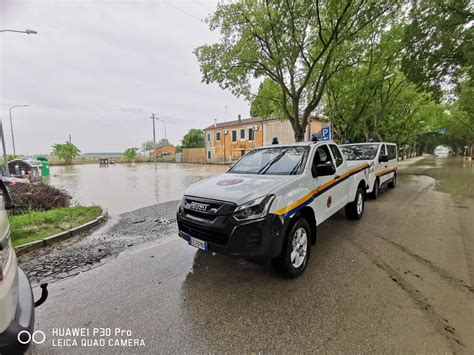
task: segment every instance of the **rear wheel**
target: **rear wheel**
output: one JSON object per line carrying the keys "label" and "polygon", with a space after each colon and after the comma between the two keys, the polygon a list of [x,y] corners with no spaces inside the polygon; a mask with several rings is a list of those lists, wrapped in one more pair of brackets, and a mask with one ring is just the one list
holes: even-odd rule
{"label": "rear wheel", "polygon": [[291,227],[285,238],[280,256],[272,260],[272,263],[278,272],[284,276],[290,278],[295,278],[302,274],[306,266],[309,259],[311,247],[311,229],[306,219],[301,218]]}
{"label": "rear wheel", "polygon": [[380,185],[379,179],[377,178],[374,183],[374,185],[371,193],[370,194],[370,198],[373,199],[377,199],[379,193]]}
{"label": "rear wheel", "polygon": [[393,177],[391,181],[388,183],[388,187],[390,188],[394,188],[396,187],[397,177],[397,173],[395,172]]}
{"label": "rear wheel", "polygon": [[347,204],[345,208],[346,217],[352,220],[357,220],[361,218],[363,214],[364,210],[364,192],[360,186],[357,190],[356,195],[354,201]]}

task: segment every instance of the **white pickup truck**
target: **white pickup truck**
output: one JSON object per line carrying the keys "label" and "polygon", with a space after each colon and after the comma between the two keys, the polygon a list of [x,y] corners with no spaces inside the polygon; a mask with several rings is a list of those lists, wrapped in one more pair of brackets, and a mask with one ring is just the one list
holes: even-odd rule
{"label": "white pickup truck", "polygon": [[226,173],[204,180],[188,188],[178,209],[177,216],[179,235],[191,245],[201,249],[255,261],[271,260],[277,270],[287,277],[296,277],[304,271],[310,255],[311,246],[316,244],[316,227],[345,206],[346,216],[351,219],[360,219],[364,211],[365,192],[367,187],[367,163],[350,163],[345,161],[338,146],[331,142],[307,142],[285,145],[274,145],[253,149],[236,162]]}
{"label": "white pickup truck", "polygon": [[368,188],[367,195],[375,200],[378,196],[380,188],[386,185],[390,188],[394,188],[396,185],[398,160],[397,151],[397,146],[395,143],[375,142],[359,143],[339,145],[346,161],[353,163],[365,163],[369,164]]}

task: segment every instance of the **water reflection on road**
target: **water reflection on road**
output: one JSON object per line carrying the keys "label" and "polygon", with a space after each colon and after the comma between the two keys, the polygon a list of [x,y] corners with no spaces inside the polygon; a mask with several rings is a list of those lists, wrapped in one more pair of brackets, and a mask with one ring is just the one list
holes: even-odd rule
{"label": "water reflection on road", "polygon": [[436,157],[432,156],[425,159],[418,164],[409,168],[406,173],[417,175],[427,175],[433,177],[436,181],[436,190],[450,194],[456,201],[461,202],[474,199],[474,162],[466,158],[458,157]]}
{"label": "water reflection on road", "polygon": [[198,181],[225,171],[228,166],[164,163],[143,163],[139,164],[120,164],[103,167],[94,164],[67,166],[52,166],[49,180],[52,185],[66,190],[73,196],[75,201],[84,205],[98,204],[105,208],[112,214],[117,214],[158,203],[180,199],[186,187]]}

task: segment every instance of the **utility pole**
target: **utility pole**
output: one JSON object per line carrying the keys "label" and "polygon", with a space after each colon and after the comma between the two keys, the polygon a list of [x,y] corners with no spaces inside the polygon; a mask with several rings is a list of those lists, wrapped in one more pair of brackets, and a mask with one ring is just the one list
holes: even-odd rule
{"label": "utility pole", "polygon": [[155,147],[156,145],[156,139],[155,124],[155,115],[153,112],[151,117],[153,124],[153,141]]}
{"label": "utility pole", "polygon": [[69,142],[71,145],[72,142],[72,138],[70,133],[69,135]]}

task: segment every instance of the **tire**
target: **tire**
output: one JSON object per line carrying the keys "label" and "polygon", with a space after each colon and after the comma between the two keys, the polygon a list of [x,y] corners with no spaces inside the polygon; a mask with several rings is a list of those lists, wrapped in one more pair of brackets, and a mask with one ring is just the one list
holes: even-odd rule
{"label": "tire", "polygon": [[356,192],[356,196],[353,202],[348,203],[345,208],[345,213],[348,219],[355,220],[357,220],[361,218],[363,214],[364,210],[364,193],[363,189],[359,187]]}
{"label": "tire", "polygon": [[370,198],[375,200],[378,197],[380,188],[380,183],[378,178],[377,178],[374,183],[374,185],[372,191],[369,196],[370,196]]}
{"label": "tire", "polygon": [[[272,263],[278,273],[287,278],[296,278],[302,274],[306,267],[310,256],[311,246],[311,229],[306,219],[302,218],[297,220],[287,233],[283,245],[281,253],[278,257],[272,260]],[[301,253],[305,254],[301,259]],[[300,237],[300,241],[296,240]],[[298,248],[299,252],[295,249]]]}
{"label": "tire", "polygon": [[388,187],[390,188],[394,188],[396,187],[397,177],[397,173],[395,172],[393,177],[391,181],[388,183]]}

